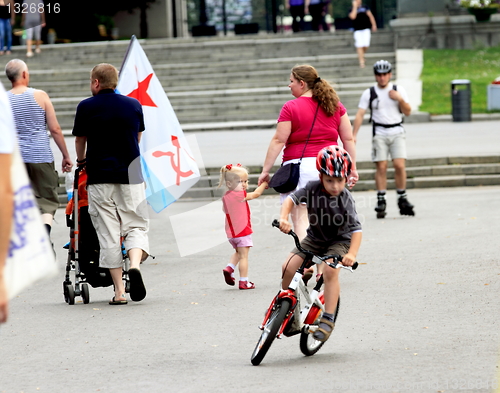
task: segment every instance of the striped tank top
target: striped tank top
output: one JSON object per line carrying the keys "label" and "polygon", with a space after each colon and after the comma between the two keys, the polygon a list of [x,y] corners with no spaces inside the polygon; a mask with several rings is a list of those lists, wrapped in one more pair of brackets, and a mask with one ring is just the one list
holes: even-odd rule
{"label": "striped tank top", "polygon": [[13,116],[18,138],[19,146],[24,163],[49,163],[55,161],[50,146],[50,141],[47,130],[45,112],[36,101],[34,97],[34,89],[29,87],[26,91],[20,94],[14,94],[9,91],[8,96],[12,110]]}

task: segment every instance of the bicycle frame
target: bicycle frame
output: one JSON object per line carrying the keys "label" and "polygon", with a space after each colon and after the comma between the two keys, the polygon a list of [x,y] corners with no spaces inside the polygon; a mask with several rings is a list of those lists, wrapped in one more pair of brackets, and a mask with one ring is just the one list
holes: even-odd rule
{"label": "bicycle frame", "polygon": [[[306,267],[313,263],[319,264],[328,259],[334,259],[333,263],[326,263],[333,268],[343,267],[352,271],[356,266],[352,268],[344,266],[338,263],[342,258],[338,255],[329,255],[322,257],[316,256],[311,252],[302,248],[299,240],[296,234],[290,230],[290,235],[294,238],[297,248],[306,255],[301,265],[295,273],[287,289],[279,292],[273,300],[267,311],[264,320],[259,327],[262,331],[276,304],[284,299],[288,299],[291,303],[291,307],[286,317],[277,334],[277,338],[281,338],[285,329],[295,316],[298,325],[297,329],[300,333],[304,326],[313,324],[324,311],[323,295],[320,291],[323,283],[323,277],[320,278],[311,292],[309,292],[302,279]],[[279,228],[279,223],[276,219],[272,225]],[[314,331],[318,327],[309,326],[310,331]]]}
{"label": "bicycle frame", "polygon": [[[323,281],[322,277],[310,293],[302,279],[304,267],[309,263],[307,258],[303,261],[303,266],[297,270],[287,290],[282,290],[276,295],[267,311],[263,321],[259,327],[262,331],[276,304],[286,298],[291,302],[291,308],[278,333],[276,338],[281,338],[286,327],[294,317],[299,325],[296,330],[300,331],[306,325],[312,324],[324,310],[323,299],[323,295],[320,291]],[[302,273],[298,272],[302,269]]]}

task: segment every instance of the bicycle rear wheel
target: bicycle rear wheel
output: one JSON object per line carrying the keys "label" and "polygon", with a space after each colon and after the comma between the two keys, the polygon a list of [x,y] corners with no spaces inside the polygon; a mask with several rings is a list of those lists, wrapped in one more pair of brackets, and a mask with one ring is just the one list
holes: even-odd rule
{"label": "bicycle rear wheel", "polygon": [[[318,352],[325,343],[314,339],[313,334],[309,332],[309,328],[307,326],[303,328],[300,339],[300,349],[303,354],[307,356],[311,356]],[[337,303],[337,305],[334,319],[334,323],[336,321],[338,314],[340,303],[340,296]]]}
{"label": "bicycle rear wheel", "polygon": [[252,354],[251,361],[252,365],[259,365],[267,353],[279,330],[283,322],[291,307],[291,301],[284,299],[279,303],[277,303],[268,320],[264,327],[260,338]]}

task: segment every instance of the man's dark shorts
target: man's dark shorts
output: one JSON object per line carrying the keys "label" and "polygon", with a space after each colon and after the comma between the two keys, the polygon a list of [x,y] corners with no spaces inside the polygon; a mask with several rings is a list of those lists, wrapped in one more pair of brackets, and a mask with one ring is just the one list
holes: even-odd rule
{"label": "man's dark shorts", "polygon": [[42,214],[51,214],[53,217],[59,206],[59,200],[57,190],[59,183],[59,177],[54,165],[54,161],[50,163],[25,163],[28,174],[36,200]]}

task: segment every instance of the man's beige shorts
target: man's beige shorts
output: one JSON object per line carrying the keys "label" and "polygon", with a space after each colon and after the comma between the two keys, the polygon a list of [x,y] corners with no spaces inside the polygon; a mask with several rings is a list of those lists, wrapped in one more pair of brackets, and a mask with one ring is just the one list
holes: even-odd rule
{"label": "man's beige shorts", "polygon": [[147,258],[149,251],[149,243],[148,239],[149,221],[147,217],[147,208],[144,188],[144,184],[93,184],[88,186],[89,214],[98,237],[100,246],[100,253],[99,266],[105,268],[118,268],[122,266],[123,260],[121,248],[121,237],[124,237],[125,250],[139,248],[143,250],[143,260]]}
{"label": "man's beige shorts", "polygon": [[372,161],[375,162],[384,161],[388,161],[389,157],[393,159],[401,158],[405,159],[407,158],[406,145],[406,138],[405,133],[395,134],[397,135],[386,136],[374,135],[372,142]]}

